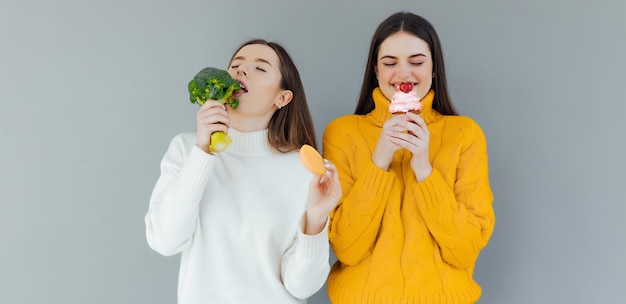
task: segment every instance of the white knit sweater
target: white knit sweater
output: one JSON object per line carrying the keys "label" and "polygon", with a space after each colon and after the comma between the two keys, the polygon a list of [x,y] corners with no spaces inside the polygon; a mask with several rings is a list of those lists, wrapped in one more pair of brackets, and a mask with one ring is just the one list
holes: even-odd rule
{"label": "white knit sweater", "polygon": [[321,288],[329,272],[329,246],[326,228],[316,236],[302,234],[301,220],[305,212],[308,187],[313,175],[304,169],[296,152],[278,153],[268,143],[267,130],[245,133],[230,128],[229,134],[234,141],[226,151],[213,155],[205,153],[195,145],[196,133],[179,134],[173,140],[161,163],[161,174],[153,191],[148,212],[145,217],[147,240],[152,249],[167,257],[182,252],[178,288],[178,304],[228,303],[306,303],[306,299]]}

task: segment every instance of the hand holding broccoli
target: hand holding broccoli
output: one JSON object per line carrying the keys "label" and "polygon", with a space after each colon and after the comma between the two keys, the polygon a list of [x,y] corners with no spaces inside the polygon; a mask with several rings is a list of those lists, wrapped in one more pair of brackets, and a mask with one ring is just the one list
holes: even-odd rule
{"label": "hand holding broccoli", "polygon": [[[188,84],[188,88],[191,103],[196,103],[202,106],[208,100],[216,100],[225,105],[227,104],[234,108],[238,107],[238,99],[239,91],[243,89],[239,82],[233,79],[227,71],[211,67],[207,67],[198,72]],[[216,131],[211,134],[209,148],[210,152],[221,152],[225,150],[233,140],[223,131]],[[200,123],[201,116],[199,112],[198,117]],[[223,123],[223,121],[215,121],[219,123]]]}
{"label": "hand holding broccoli", "polygon": [[229,114],[221,102],[214,100],[207,100],[200,108],[197,112],[197,124],[196,145],[201,149],[207,153],[212,153],[225,150],[231,142],[230,138],[227,134],[230,123]]}

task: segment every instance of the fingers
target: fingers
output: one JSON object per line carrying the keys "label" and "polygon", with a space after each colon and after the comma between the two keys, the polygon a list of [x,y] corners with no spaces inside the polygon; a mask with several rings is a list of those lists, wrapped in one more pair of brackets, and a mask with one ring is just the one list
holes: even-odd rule
{"label": "fingers", "polygon": [[314,176],[310,184],[307,208],[307,215],[311,215],[315,214],[314,218],[318,218],[324,222],[329,212],[330,212],[341,198],[342,194],[341,184],[340,184],[336,167],[325,158],[324,163],[327,170],[323,175],[314,175]]}
{"label": "fingers", "polygon": [[407,133],[411,135],[415,136],[419,138],[425,138],[428,136],[429,132],[424,121],[419,116],[412,113],[408,113],[405,115],[397,115],[391,119],[387,121],[383,127],[383,133],[391,137],[405,137],[402,139],[409,140],[404,136],[400,136]]}
{"label": "fingers", "polygon": [[383,132],[401,132],[406,130],[406,124],[408,121],[404,115],[394,115],[394,116],[383,124]]}
{"label": "fingers", "polygon": [[207,151],[210,141],[210,135],[217,131],[221,131],[227,133],[230,123],[228,113],[225,106],[218,101],[212,100],[207,100],[197,112],[197,140],[196,144],[204,150]]}
{"label": "fingers", "polygon": [[317,184],[321,187],[322,191],[328,192],[329,191],[336,191],[336,188],[340,186],[337,169],[331,162],[324,158],[324,163],[326,170],[325,174],[319,175],[315,175],[312,182]]}
{"label": "fingers", "polygon": [[407,129],[402,126],[404,120],[405,122],[407,118],[401,117],[403,115],[395,115],[384,123],[379,137],[372,155],[372,160],[375,165],[383,170],[387,171],[392,161],[395,151],[402,148],[402,146],[398,145],[396,141],[392,140],[394,135],[403,132]]}
{"label": "fingers", "polygon": [[324,161],[327,170],[322,178],[321,182],[324,183],[326,191],[329,197],[332,197],[334,202],[333,204],[337,202],[341,197],[342,191],[337,169],[332,163],[325,159]]}
{"label": "fingers", "polygon": [[198,115],[206,115],[210,113],[219,113],[228,116],[227,107],[226,109],[225,105],[218,101],[213,100],[209,100],[204,103],[204,104],[198,111]]}
{"label": "fingers", "polygon": [[411,113],[407,113],[404,115],[397,115],[397,118],[389,120],[390,125],[386,133],[390,142],[400,147],[408,149],[414,154],[424,154],[424,151],[427,151],[430,139],[430,133],[423,119],[418,115]]}
{"label": "fingers", "polygon": [[406,117],[410,120],[415,122],[422,126],[426,126],[425,122],[421,117],[420,115],[411,112],[407,112],[406,115]]}
{"label": "fingers", "polygon": [[222,103],[216,100],[207,100],[201,107],[199,111],[202,111],[208,108],[216,107],[220,107],[224,109],[227,108]]}
{"label": "fingers", "polygon": [[209,100],[201,107],[197,114],[198,125],[204,125],[221,124],[221,126],[214,126],[221,131],[227,130],[229,123],[229,116],[227,111],[224,105],[217,101]]}
{"label": "fingers", "polygon": [[319,183],[330,182],[332,182],[332,179],[337,179],[338,173],[337,175],[337,171],[335,167],[331,162],[326,159],[324,159],[324,165],[326,169],[326,172],[321,176],[320,177]]}
{"label": "fingers", "polygon": [[407,140],[410,138],[406,136],[403,136],[403,134],[408,134],[423,139],[428,139],[429,135],[429,131],[424,120],[418,115],[409,112],[404,115],[397,115],[397,119],[389,120],[391,126],[388,127],[387,134],[392,137],[398,137]]}

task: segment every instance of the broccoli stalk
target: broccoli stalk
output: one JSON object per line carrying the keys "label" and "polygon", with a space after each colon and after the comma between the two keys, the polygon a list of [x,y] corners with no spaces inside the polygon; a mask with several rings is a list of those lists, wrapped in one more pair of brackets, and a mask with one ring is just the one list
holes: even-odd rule
{"label": "broccoli stalk", "polygon": [[[202,106],[207,99],[216,100],[224,104],[230,105],[234,110],[238,105],[238,100],[237,95],[232,95],[242,89],[243,89],[239,82],[233,79],[227,71],[211,67],[207,67],[198,72],[188,84],[188,88],[191,103],[196,103]],[[232,140],[228,135],[223,132],[219,131],[211,134],[209,149],[212,152],[222,152],[229,146]]]}

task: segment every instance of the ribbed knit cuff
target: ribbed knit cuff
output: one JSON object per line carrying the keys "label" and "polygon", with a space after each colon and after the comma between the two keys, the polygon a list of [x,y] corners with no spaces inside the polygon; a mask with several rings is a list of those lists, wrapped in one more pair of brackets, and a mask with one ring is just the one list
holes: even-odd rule
{"label": "ribbed knit cuff", "polygon": [[454,193],[448,186],[438,170],[437,171],[434,167],[431,175],[423,181],[414,185],[415,189],[414,193],[417,199],[418,207],[422,210],[427,210],[435,207],[439,207],[441,202],[455,202],[456,200]]}
{"label": "ribbed knit cuff", "polygon": [[298,229],[298,244],[296,250],[297,258],[308,259],[308,260],[315,259],[319,259],[321,255],[325,255],[328,261],[329,249],[328,228],[329,224],[329,220],[327,219],[324,229],[319,233],[315,235],[308,235],[303,233],[302,229]]}
{"label": "ribbed knit cuff", "polygon": [[194,145],[191,150],[180,171],[179,176],[181,182],[189,187],[196,188],[204,187],[209,177],[208,170],[212,165],[216,158],[214,155],[208,154],[198,147]]}

